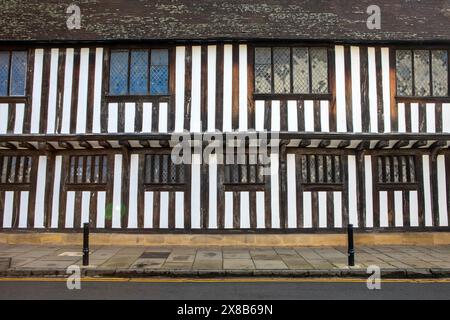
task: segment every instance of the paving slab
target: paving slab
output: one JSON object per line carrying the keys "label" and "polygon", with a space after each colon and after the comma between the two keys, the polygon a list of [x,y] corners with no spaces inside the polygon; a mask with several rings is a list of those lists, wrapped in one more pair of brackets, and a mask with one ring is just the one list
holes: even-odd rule
{"label": "paving slab", "polygon": [[223,261],[223,268],[226,269],[246,270],[256,269],[252,259],[229,259],[225,258]]}
{"label": "paving slab", "polygon": [[279,260],[256,260],[254,259],[253,261],[256,267],[256,269],[273,270],[276,269],[289,269],[288,267],[283,261]]}

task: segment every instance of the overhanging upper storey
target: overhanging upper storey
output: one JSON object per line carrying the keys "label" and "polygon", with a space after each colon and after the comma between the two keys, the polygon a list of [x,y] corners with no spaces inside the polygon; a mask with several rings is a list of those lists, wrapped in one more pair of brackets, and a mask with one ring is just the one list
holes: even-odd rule
{"label": "overhanging upper storey", "polygon": [[[34,0],[30,1],[2,0],[0,16],[0,41],[99,41],[132,40],[164,41],[171,40],[256,40],[279,39],[301,41],[307,40],[364,41],[415,41],[446,42],[450,41],[450,3],[446,0],[398,0],[392,1],[316,0],[280,1],[271,0],[249,1],[232,0],[220,1],[206,0],[199,2],[188,0],[165,0],[161,1],[95,0],[90,1],[54,0]],[[68,6],[76,4],[80,9],[81,19],[80,28],[69,30],[66,23],[71,14],[67,12]],[[381,11],[380,29],[368,29],[367,21],[373,11],[367,11],[371,5],[377,5]]]}

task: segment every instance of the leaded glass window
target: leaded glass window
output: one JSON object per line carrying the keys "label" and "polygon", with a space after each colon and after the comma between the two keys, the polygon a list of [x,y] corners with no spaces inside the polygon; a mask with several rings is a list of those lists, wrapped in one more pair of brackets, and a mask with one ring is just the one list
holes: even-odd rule
{"label": "leaded glass window", "polygon": [[378,184],[415,184],[417,183],[415,171],[416,169],[416,157],[412,155],[404,155],[400,156],[396,155],[397,156],[378,156],[377,160],[378,172]]}
{"label": "leaded glass window", "polygon": [[405,50],[398,50],[396,53],[396,59],[397,81],[397,94],[404,96],[409,96],[413,95],[412,85],[413,81],[412,70],[412,55],[411,51]]}
{"label": "leaded glass window", "polygon": [[0,51],[0,96],[25,96],[26,83],[27,67],[27,58],[28,56],[26,51]]}
{"label": "leaded glass window", "polygon": [[330,154],[301,154],[298,159],[301,171],[301,183],[304,185],[327,187],[325,186],[343,186],[344,183],[343,178],[343,170],[345,170],[343,165],[344,161],[343,156]]}
{"label": "leaded glass window", "polygon": [[31,179],[32,157],[28,156],[0,156],[0,184],[29,184]]}
{"label": "leaded glass window", "polygon": [[405,96],[428,97],[432,96],[439,97],[449,96],[448,85],[449,78],[448,67],[448,51],[444,50],[396,50],[397,96]]}
{"label": "leaded glass window", "polygon": [[67,177],[67,184],[81,184],[85,185],[90,184],[107,184],[108,155],[91,155],[89,156],[71,156],[69,160],[69,173]]}
{"label": "leaded glass window", "polygon": [[294,93],[295,94],[326,94],[329,92],[328,83],[328,50],[324,48],[290,47],[277,47],[271,48],[268,47],[264,48],[255,48],[255,93],[278,94]]}
{"label": "leaded glass window", "polygon": [[111,51],[110,74],[110,86],[109,91],[111,95],[168,95],[169,69],[168,49],[160,49],[144,50],[140,49],[138,50],[115,50]]}
{"label": "leaded glass window", "polygon": [[448,75],[448,52],[444,50],[433,50],[432,53],[432,70],[433,88],[432,88],[434,96],[447,96],[449,91],[448,90],[448,80],[449,82]]}
{"label": "leaded glass window", "polygon": [[228,162],[224,167],[224,184],[229,185],[261,185],[265,183],[265,174],[264,155],[260,154],[256,154],[250,152],[242,154],[235,154],[233,163],[228,164]]}
{"label": "leaded glass window", "polygon": [[155,95],[168,94],[168,82],[169,74],[168,61],[168,57],[167,50],[152,50],[151,55],[150,79],[151,85],[150,90],[151,90],[150,94]]}
{"label": "leaded glass window", "polygon": [[172,160],[170,154],[143,154],[144,160],[144,169],[143,167],[144,184],[149,185],[182,185],[186,183],[185,178],[186,174],[185,173],[186,167],[182,164],[175,164]]}
{"label": "leaded glass window", "polygon": [[294,93],[309,93],[310,89],[310,84],[309,61],[309,54],[307,48],[293,48],[293,87]]}
{"label": "leaded glass window", "polygon": [[271,58],[271,48],[256,48],[255,51],[255,93],[271,93],[272,89],[272,83],[271,85],[272,79],[272,74],[271,67],[272,63]]}
{"label": "leaded glass window", "polygon": [[273,48],[274,80],[274,89],[275,93],[290,93],[290,48]]}

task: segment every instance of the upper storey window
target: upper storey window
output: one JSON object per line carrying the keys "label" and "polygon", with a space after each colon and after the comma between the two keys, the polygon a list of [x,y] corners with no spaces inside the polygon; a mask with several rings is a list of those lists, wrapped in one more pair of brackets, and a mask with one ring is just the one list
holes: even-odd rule
{"label": "upper storey window", "polygon": [[328,52],[327,48],[287,47],[259,47],[255,49],[255,93],[260,94],[325,94],[329,93],[328,77]]}
{"label": "upper storey window", "polygon": [[448,64],[448,51],[444,50],[396,50],[396,57],[397,91],[397,96],[430,97],[445,97],[449,95],[448,86],[449,79]]}
{"label": "upper storey window", "polygon": [[169,54],[167,49],[158,49],[146,50],[138,49],[136,50],[112,50],[110,60],[110,76],[109,91],[110,95],[168,95],[169,71]]}
{"label": "upper storey window", "polygon": [[0,97],[11,96],[25,96],[26,84],[27,58],[27,51],[0,51]]}

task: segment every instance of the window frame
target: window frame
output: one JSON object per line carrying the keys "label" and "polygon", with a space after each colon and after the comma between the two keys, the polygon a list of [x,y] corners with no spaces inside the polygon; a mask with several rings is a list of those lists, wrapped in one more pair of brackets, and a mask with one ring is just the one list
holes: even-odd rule
{"label": "window frame", "polygon": [[[110,172],[114,163],[114,153],[109,152],[105,150],[96,150],[96,152],[87,152],[67,153],[61,154],[64,158],[64,166],[66,166],[63,183],[65,187],[65,191],[109,191],[111,184],[111,177],[115,174]],[[89,156],[93,157],[98,156],[102,156],[106,157],[106,181],[101,183],[81,182],[70,182],[71,174],[71,161],[72,157],[87,157]],[[83,161],[83,170],[86,170],[86,162]]]}
{"label": "window frame", "polygon": [[147,184],[145,182],[145,167],[146,169],[145,156],[148,155],[168,155],[170,156],[173,148],[167,147],[161,147],[163,148],[153,149],[144,148],[142,149],[134,149],[130,154],[139,156],[138,177],[138,183],[139,187],[142,192],[189,192],[191,187],[190,180],[191,182],[191,165],[186,163],[181,164],[184,168],[184,183],[168,184],[159,183]]}
{"label": "window frame", "polygon": [[[252,57],[251,66],[252,90],[251,94],[253,95],[254,100],[279,99],[293,99],[316,100],[332,100],[335,93],[334,83],[335,79],[334,61],[335,51],[334,45],[327,43],[283,43],[261,43],[253,45],[248,45],[248,50],[251,50]],[[321,49],[325,49],[327,52],[327,85],[328,93],[293,93],[293,65],[292,52],[294,48]],[[290,48],[290,93],[274,93],[274,78],[273,49],[276,48]],[[256,50],[258,48],[271,48],[271,93],[260,93],[256,92],[255,62]],[[312,80],[311,66],[310,62],[311,60],[309,56],[309,84],[311,90]]]}
{"label": "window frame", "polygon": [[[29,157],[31,161],[29,165],[29,182],[25,182],[17,183],[18,182],[10,183],[9,182],[3,183],[0,182],[0,191],[30,191],[32,186],[32,185],[36,183],[36,172],[37,168],[36,161],[38,161],[38,157],[36,154],[27,152],[18,152],[15,150],[2,150],[1,158],[6,157]],[[15,174],[17,174],[17,165],[15,169]],[[0,172],[3,170],[0,168]]]}
{"label": "window frame", "polygon": [[[267,183],[269,182],[269,178],[267,175],[263,175],[263,179],[262,182],[257,182],[258,178],[258,173],[257,171],[259,167],[263,168],[268,166],[261,163],[257,160],[258,164],[250,164],[249,161],[245,164],[240,164],[236,163],[232,164],[228,164],[224,163],[222,166],[223,174],[223,183],[224,191],[265,191]],[[226,180],[227,167],[231,167],[238,170],[241,175],[241,166],[247,165],[247,182],[230,182]],[[250,166],[256,166],[255,170],[255,183],[248,182],[249,174],[249,170]],[[246,163],[249,158],[249,152],[247,147],[244,153]],[[237,161],[238,155],[242,155],[237,152],[233,152],[233,156],[235,161]],[[226,159],[227,155],[224,155],[224,162]],[[261,154],[256,153],[257,158]]]}
{"label": "window frame", "polygon": [[[142,167],[142,172],[144,176],[142,183],[145,191],[162,191],[166,190],[171,191],[184,191],[188,183],[187,179],[187,175],[188,165],[184,164],[179,164],[184,170],[184,182],[178,182],[174,183],[168,182],[167,183],[161,182],[152,182],[148,183],[145,181],[145,177],[147,169],[147,165],[146,156],[153,156],[157,155],[162,156],[168,156],[170,161],[171,154],[171,150],[165,150],[162,152],[146,151],[141,154],[143,158],[144,165]],[[170,171],[168,166],[168,173]],[[161,166],[160,169],[162,171]]]}
{"label": "window frame", "polygon": [[[0,103],[4,102],[7,103],[25,103],[28,101],[32,87],[32,81],[33,81],[31,72],[34,68],[34,64],[31,58],[35,55],[31,52],[35,49],[34,48],[24,47],[12,47],[7,46],[0,48],[0,52],[8,52],[9,54],[8,84],[7,85],[8,95],[0,96]],[[24,85],[24,95],[10,95],[11,87],[11,73],[12,67],[11,63],[12,59],[12,52],[22,52],[26,53],[26,63]]]}
{"label": "window frame", "polygon": [[[105,49],[105,65],[103,77],[103,93],[104,97],[107,102],[120,102],[132,100],[135,101],[145,101],[166,100],[174,94],[175,68],[175,47],[172,45],[143,46],[137,45],[130,45],[126,46],[120,45],[118,46],[110,46]],[[141,51],[145,50],[149,51],[149,63],[147,72],[148,74],[148,92],[145,94],[129,94],[130,84],[130,77],[131,51]],[[150,88],[151,84],[150,81],[151,51],[154,50],[168,50],[168,73],[167,94],[150,94]],[[112,51],[122,51],[128,51],[128,94],[116,95],[110,93],[111,60],[111,55]]]}
{"label": "window frame", "polygon": [[[391,88],[392,93],[397,103],[408,102],[414,103],[415,102],[450,102],[450,48],[448,47],[437,46],[415,47],[409,47],[411,46],[404,47],[400,46],[396,46],[391,49],[389,53],[393,55],[392,56],[390,68],[394,70],[393,75],[394,79],[393,84]],[[415,91],[415,84],[414,61],[414,52],[419,50],[425,50],[429,52],[430,62],[429,68],[430,72],[430,96],[418,96],[414,95]],[[447,91],[448,91],[446,96],[433,96],[433,87],[432,64],[432,51],[447,51],[448,62],[447,75],[448,86]],[[397,62],[397,51],[411,51],[412,55],[411,63],[412,67],[412,89],[413,95],[407,96],[399,95],[398,91]]]}
{"label": "window frame", "polygon": [[[397,149],[383,152],[378,151],[371,154],[372,160],[373,179],[374,189],[378,191],[391,191],[395,190],[414,191],[419,191],[421,187],[423,177],[420,169],[421,165],[421,161],[422,153],[417,154],[413,151],[402,151]],[[402,156],[410,156],[414,157],[414,167],[415,182],[396,182],[392,183],[380,182],[379,179],[380,171],[379,173],[378,161],[380,157],[400,157]]]}
{"label": "window frame", "polygon": [[331,155],[341,157],[341,167],[340,169],[341,183],[304,183],[302,177],[302,172],[295,173],[301,178],[296,182],[299,187],[296,192],[344,192],[348,191],[348,156],[357,154],[353,149],[340,149],[332,148],[328,149],[320,148],[312,148],[290,147],[286,149],[285,157],[287,162],[287,155],[291,154],[295,155],[295,162],[297,168],[297,161],[301,161],[299,157],[306,155],[324,155],[322,156]]}

